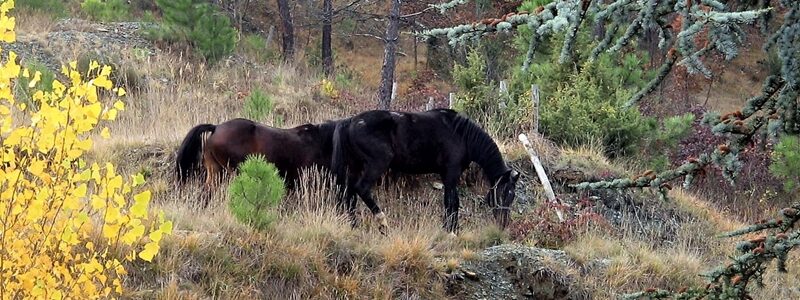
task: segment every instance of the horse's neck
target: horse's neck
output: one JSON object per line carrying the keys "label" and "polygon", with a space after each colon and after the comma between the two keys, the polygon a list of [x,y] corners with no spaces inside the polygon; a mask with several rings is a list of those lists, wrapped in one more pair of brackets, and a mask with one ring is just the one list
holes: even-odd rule
{"label": "horse's neck", "polygon": [[490,136],[478,126],[467,120],[462,120],[464,123],[460,132],[464,141],[467,146],[467,151],[470,161],[477,163],[481,168],[489,180],[494,181],[498,179],[507,171],[508,167],[503,159],[498,147]]}

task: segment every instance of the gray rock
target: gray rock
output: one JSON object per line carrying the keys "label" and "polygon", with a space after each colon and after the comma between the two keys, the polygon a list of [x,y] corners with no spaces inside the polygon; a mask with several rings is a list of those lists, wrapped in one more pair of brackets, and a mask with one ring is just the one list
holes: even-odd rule
{"label": "gray rock", "polygon": [[577,269],[564,251],[537,248],[514,244],[505,244],[488,248],[482,252],[477,259],[462,263],[458,270],[453,272],[448,281],[448,289],[451,295],[458,299],[540,299],[544,300],[553,299],[590,299],[590,295],[571,274],[578,274]]}

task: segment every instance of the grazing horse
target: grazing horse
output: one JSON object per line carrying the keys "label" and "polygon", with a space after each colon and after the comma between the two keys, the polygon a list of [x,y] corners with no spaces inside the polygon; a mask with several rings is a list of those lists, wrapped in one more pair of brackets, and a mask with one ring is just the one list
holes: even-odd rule
{"label": "grazing horse", "polygon": [[[262,154],[268,162],[274,164],[285,181],[287,187],[292,188],[299,176],[300,168],[316,165],[329,169],[332,149],[332,135],[338,121],[329,121],[319,124],[306,124],[287,129],[276,128],[263,125],[247,119],[236,118],[217,125],[209,124],[200,124],[191,129],[184,139],[177,153],[176,171],[180,183],[184,183],[197,173],[203,165],[206,171],[206,187],[210,188],[215,181],[215,177],[224,171],[232,175],[238,166],[251,154]],[[212,133],[204,141],[203,137],[204,133]]]}
{"label": "grazing horse", "polygon": [[450,109],[437,109],[419,113],[378,110],[363,112],[337,125],[334,135],[332,168],[340,185],[347,185],[343,201],[353,221],[357,193],[379,221],[381,232],[385,233],[388,226],[385,215],[375,202],[371,190],[377,179],[389,169],[410,174],[439,174],[444,184],[444,203],[445,209],[444,228],[454,234],[458,226],[459,199],[456,189],[461,175],[471,162],[476,162],[482,169],[492,185],[484,203],[492,206],[495,219],[504,229],[508,223],[510,207],[515,197],[515,187],[520,174],[506,165],[496,144],[482,128],[471,120]]}

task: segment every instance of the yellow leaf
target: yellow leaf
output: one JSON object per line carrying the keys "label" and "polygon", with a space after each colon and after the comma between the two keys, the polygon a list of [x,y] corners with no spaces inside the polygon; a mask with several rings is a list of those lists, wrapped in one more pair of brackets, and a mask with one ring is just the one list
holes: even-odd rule
{"label": "yellow leaf", "polygon": [[[125,96],[126,94],[126,92],[124,88],[120,87],[119,87],[117,91],[117,95],[120,97]],[[122,110],[121,107],[120,110]]]}
{"label": "yellow leaf", "polygon": [[121,241],[127,245],[131,245],[144,235],[145,229],[144,225],[139,224],[137,225],[136,225],[122,236]]}
{"label": "yellow leaf", "polygon": [[103,116],[103,119],[111,121],[115,120],[118,112],[116,109],[112,108],[107,111],[106,112]]}
{"label": "yellow leaf", "polygon": [[104,65],[101,70],[100,75],[101,77],[105,77],[110,76],[112,70],[110,66]]}
{"label": "yellow leaf", "polygon": [[94,195],[92,197],[91,203],[92,209],[97,210],[98,210],[106,206],[106,200],[99,197],[100,196]]}
{"label": "yellow leaf", "polygon": [[133,174],[132,186],[135,187],[145,183],[145,179],[142,173],[138,173],[134,175]]}
{"label": "yellow leaf", "polygon": [[107,139],[111,137],[110,131],[108,127],[104,127],[101,131],[100,136]]}
{"label": "yellow leaf", "polygon": [[8,12],[9,12],[10,9],[14,8],[15,1],[11,0],[10,1],[6,1],[1,4],[0,5],[0,12],[4,14]]}
{"label": "yellow leaf", "polygon": [[39,80],[40,82],[41,78],[41,74],[42,75],[40,71],[36,71],[32,80],[29,82],[28,87],[28,88],[32,88],[35,87]]}
{"label": "yellow leaf", "polygon": [[[125,105],[123,101],[118,100],[114,103],[113,107],[118,110],[123,110],[125,109]],[[120,92],[121,90],[124,95],[124,89],[120,88],[119,89]],[[122,96],[121,94],[120,96]]]}
{"label": "yellow leaf", "polygon": [[134,204],[131,208],[131,215],[136,218],[144,217],[147,213],[147,209],[151,198],[151,191],[147,190],[135,195],[134,196]]}
{"label": "yellow leaf", "polygon": [[106,77],[105,76],[101,76],[91,81],[96,86],[101,87],[107,90],[109,90],[113,87],[113,83]]}
{"label": "yellow leaf", "polygon": [[153,257],[156,255],[160,247],[159,246],[157,242],[150,242],[145,245],[144,250],[143,250],[139,253],[139,257],[146,261],[151,262]]}
{"label": "yellow leaf", "polygon": [[119,232],[120,228],[120,225],[116,224],[106,224],[103,228],[103,236],[110,239],[116,237]]}
{"label": "yellow leaf", "polygon": [[171,233],[173,229],[173,225],[172,221],[167,221],[160,225],[159,230],[165,234],[169,234]]}
{"label": "yellow leaf", "polygon": [[90,64],[89,69],[91,71],[96,69],[100,67],[99,63],[95,60],[92,60]]}

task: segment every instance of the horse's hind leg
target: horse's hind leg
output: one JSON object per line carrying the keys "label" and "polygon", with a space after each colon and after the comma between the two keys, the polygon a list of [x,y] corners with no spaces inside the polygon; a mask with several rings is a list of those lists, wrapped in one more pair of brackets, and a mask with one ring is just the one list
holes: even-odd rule
{"label": "horse's hind leg", "polygon": [[221,179],[222,168],[216,161],[209,152],[204,152],[203,158],[204,160],[204,164],[206,167],[206,181],[204,186],[205,192],[202,196],[202,207],[204,208],[208,207],[211,199],[215,193]]}
{"label": "horse's hind leg", "polygon": [[388,170],[389,160],[382,161],[375,161],[365,164],[363,175],[359,178],[354,187],[356,192],[379,221],[379,231],[385,235],[388,228],[388,224],[386,216],[382,211],[375,201],[372,192],[372,188],[377,180],[384,173]]}

